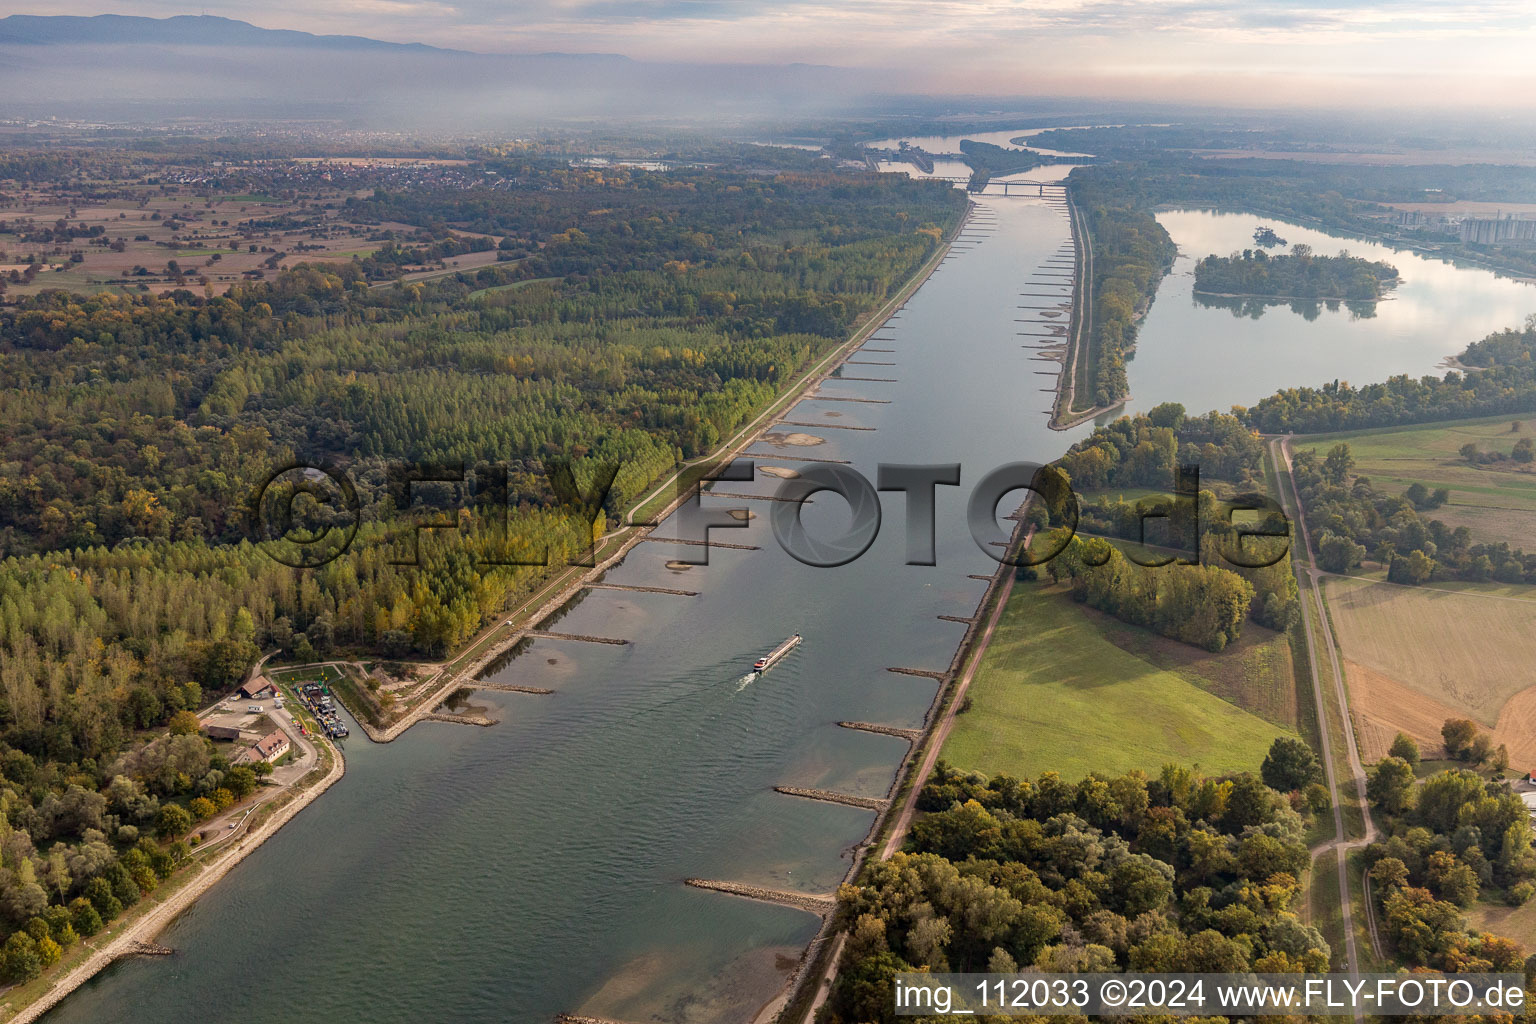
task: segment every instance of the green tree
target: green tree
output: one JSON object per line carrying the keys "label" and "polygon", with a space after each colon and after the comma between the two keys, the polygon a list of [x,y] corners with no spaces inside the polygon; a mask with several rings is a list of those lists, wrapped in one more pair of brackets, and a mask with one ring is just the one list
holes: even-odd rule
{"label": "green tree", "polygon": [[892,952],[886,951],[858,961],[850,969],[839,971],[834,985],[833,1002],[849,1021],[883,1021],[895,1018],[894,993],[896,975],[913,971],[913,966]]}
{"label": "green tree", "polygon": [[234,685],[244,674],[248,666],[260,656],[253,642],[230,637],[220,640],[212,641],[205,645],[201,667],[200,683],[216,691],[222,691]]}
{"label": "green tree", "polygon": [[224,780],[224,786],[238,799],[242,799],[250,795],[255,790],[257,782],[255,772],[246,765],[239,765],[230,769],[226,774]]}
{"label": "green tree", "polygon": [[1436,896],[1465,908],[1470,906],[1476,901],[1479,891],[1478,879],[1469,866],[1458,861],[1455,855],[1449,851],[1437,850],[1431,852],[1427,858],[1425,875],[1428,886]]}
{"label": "green tree", "polygon": [[1324,473],[1328,480],[1337,485],[1343,485],[1355,464],[1349,445],[1341,442],[1333,446],[1329,451],[1323,462]]}
{"label": "green tree", "polygon": [[126,907],[134,905],[141,899],[143,894],[127,868],[120,863],[112,864],[104,875],[111,885],[112,889],[112,894],[122,906]]}
{"label": "green tree", "polygon": [[1366,552],[1365,547],[1345,537],[1325,531],[1319,539],[1318,548],[1318,565],[1327,571],[1337,573],[1346,573],[1350,569],[1359,565]]}
{"label": "green tree", "polygon": [[168,839],[178,838],[186,833],[192,826],[194,822],[191,814],[187,809],[175,804],[164,804],[161,809],[156,820],[156,830],[159,835]]}
{"label": "green tree", "polygon": [[78,940],[78,934],[73,925],[69,908],[56,904],[48,907],[45,911],[43,916],[48,925],[51,937],[62,947],[68,947]]}
{"label": "green tree", "polygon": [[1420,585],[1430,580],[1436,568],[1436,562],[1421,550],[1415,549],[1406,556],[1393,557],[1388,567],[1388,578],[1390,582],[1414,585]]}
{"label": "green tree", "polygon": [[1412,802],[1415,775],[1412,766],[1400,758],[1389,756],[1378,763],[1372,771],[1367,782],[1367,798],[1376,806],[1388,814],[1402,813]]}
{"label": "green tree", "polygon": [[1401,859],[1394,857],[1383,857],[1370,870],[1371,881],[1375,885],[1378,896],[1383,898],[1390,890],[1407,884],[1410,876],[1407,868]]}
{"label": "green tree", "polygon": [[196,714],[188,710],[181,710],[173,714],[169,722],[169,730],[172,735],[196,735],[200,730],[201,724]]}
{"label": "green tree", "polygon": [[1417,743],[1410,737],[1399,731],[1389,749],[1389,755],[1400,759],[1411,765],[1417,765],[1420,759],[1420,753]]}
{"label": "green tree", "polygon": [[1282,736],[1274,740],[1261,766],[1261,776],[1264,782],[1273,789],[1285,792],[1300,790],[1318,778],[1319,768],[1317,758],[1309,745],[1299,738]]}
{"label": "green tree", "polygon": [[1467,719],[1448,719],[1443,724],[1441,732],[1447,754],[1453,758],[1463,758],[1478,733],[1477,724]]}
{"label": "green tree", "polygon": [[13,981],[22,981],[37,977],[42,972],[43,964],[36,941],[26,931],[17,931],[10,935],[0,952],[0,972]]}
{"label": "green tree", "polygon": [[69,906],[73,928],[80,935],[88,937],[92,936],[99,932],[104,925],[101,915],[94,904],[88,899],[83,896],[72,901]]}
{"label": "green tree", "polygon": [[1485,794],[1485,783],[1477,774],[1463,770],[1440,772],[1428,779],[1419,787],[1414,816],[1416,821],[1437,833],[1448,835],[1468,820],[1468,811],[1479,806]]}

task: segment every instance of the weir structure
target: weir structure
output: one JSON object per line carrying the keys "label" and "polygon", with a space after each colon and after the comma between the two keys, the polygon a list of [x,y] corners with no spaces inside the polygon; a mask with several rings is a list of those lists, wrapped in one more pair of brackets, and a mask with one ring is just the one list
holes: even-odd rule
{"label": "weir structure", "polygon": [[786,891],[725,881],[690,878],[684,881],[690,887],[796,908],[825,917],[835,909],[836,899],[832,894],[816,894]]}
{"label": "weir structure", "polygon": [[774,791],[785,795],[877,811],[882,810],[889,806],[889,799],[865,797],[828,790],[787,786],[775,786]]}

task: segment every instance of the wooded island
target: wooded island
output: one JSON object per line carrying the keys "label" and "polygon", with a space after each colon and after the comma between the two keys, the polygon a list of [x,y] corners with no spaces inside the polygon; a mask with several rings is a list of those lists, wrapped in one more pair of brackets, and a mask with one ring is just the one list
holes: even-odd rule
{"label": "wooded island", "polygon": [[1308,246],[1298,243],[1288,255],[1271,256],[1261,249],[1248,250],[1225,257],[1209,255],[1196,265],[1194,290],[1199,293],[1233,296],[1255,296],[1280,300],[1301,299],[1327,299],[1361,301],[1378,301],[1386,290],[1399,282],[1399,272],[1387,262],[1372,261],[1342,253],[1336,256],[1316,256]]}

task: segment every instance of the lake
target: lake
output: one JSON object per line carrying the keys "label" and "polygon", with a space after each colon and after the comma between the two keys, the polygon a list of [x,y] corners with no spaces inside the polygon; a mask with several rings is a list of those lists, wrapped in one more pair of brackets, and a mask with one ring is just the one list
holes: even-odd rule
{"label": "lake", "polygon": [[[1171,274],[1164,279],[1140,331],[1135,354],[1129,365],[1133,411],[1174,399],[1196,412],[1251,404],[1282,387],[1325,384],[1337,379],[1362,386],[1395,375],[1444,375],[1444,360],[1496,330],[1518,326],[1536,310],[1536,287],[1468,267],[1251,214],[1174,209],[1157,216],[1180,250]],[[1403,279],[1379,302],[1362,307],[1365,316],[1343,304],[1263,304],[1260,316],[1237,315],[1215,300],[1193,295],[1193,265],[1208,254],[1227,255],[1254,247],[1253,231],[1267,223],[1291,245],[1305,243],[1321,256],[1346,251],[1355,256],[1396,265]]]}

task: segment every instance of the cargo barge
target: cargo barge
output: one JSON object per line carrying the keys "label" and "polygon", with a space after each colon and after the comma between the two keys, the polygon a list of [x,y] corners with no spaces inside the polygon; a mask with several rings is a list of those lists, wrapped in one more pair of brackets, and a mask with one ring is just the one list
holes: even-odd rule
{"label": "cargo barge", "polygon": [[793,649],[801,643],[802,639],[801,635],[797,633],[784,641],[768,654],[756,661],[753,665],[753,671],[758,674],[770,668],[784,657]]}

